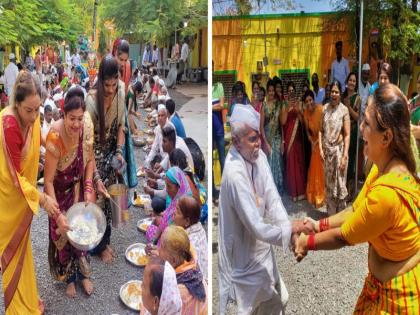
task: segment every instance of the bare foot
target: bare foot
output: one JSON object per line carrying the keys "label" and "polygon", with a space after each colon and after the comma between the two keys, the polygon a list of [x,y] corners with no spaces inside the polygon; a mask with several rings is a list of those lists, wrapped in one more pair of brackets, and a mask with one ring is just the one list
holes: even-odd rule
{"label": "bare foot", "polygon": [[107,247],[105,250],[104,249],[100,255],[101,260],[105,263],[111,263],[113,260],[113,256],[112,254],[108,249]]}
{"label": "bare foot", "polygon": [[116,255],[114,251],[111,247],[110,245],[107,245],[106,249],[107,247],[107,249],[114,258],[116,257]]}
{"label": "bare foot", "polygon": [[43,315],[45,312],[45,302],[41,299],[39,297],[38,302],[39,308],[41,315]]}
{"label": "bare foot", "polygon": [[86,278],[82,280],[82,285],[84,289],[86,294],[89,296],[93,293],[93,285],[89,278]]}
{"label": "bare foot", "polygon": [[69,298],[74,298],[76,295],[76,289],[75,284],[76,283],[72,282],[67,285],[66,294]]}

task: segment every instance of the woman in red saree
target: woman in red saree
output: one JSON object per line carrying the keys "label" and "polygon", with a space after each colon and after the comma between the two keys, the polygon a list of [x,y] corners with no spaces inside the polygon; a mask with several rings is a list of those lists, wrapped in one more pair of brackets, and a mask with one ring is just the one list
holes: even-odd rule
{"label": "woman in red saree", "polygon": [[[69,90],[66,96],[64,108],[64,118],[54,123],[48,134],[46,143],[45,180],[45,192],[57,201],[63,215],[75,203],[83,201],[96,202],[92,181],[94,165],[93,152],[93,125],[89,113],[85,111],[84,95],[81,88],[77,87]],[[91,272],[87,252],[78,250],[69,243],[67,237],[57,232],[57,222],[53,219],[49,219],[49,260],[50,270],[55,279],[67,283],[66,296],[73,298],[76,294],[75,280],[80,280],[87,295],[93,293],[93,286],[89,278]]]}
{"label": "woman in red saree", "polygon": [[306,183],[305,165],[303,147],[303,131],[302,127],[303,117],[298,100],[296,97],[296,90],[293,82],[288,82],[288,107],[287,119],[283,127],[284,133],[284,143],[286,166],[285,172],[286,186],[288,193],[294,201],[305,199]]}
{"label": "woman in red saree", "polygon": [[33,215],[38,213],[40,205],[44,208],[50,217],[55,217],[59,225],[60,230],[64,231],[68,228],[65,217],[61,215],[57,203],[44,193],[37,190],[37,183],[38,167],[33,167],[38,164],[40,151],[41,137],[39,110],[41,103],[41,88],[37,78],[27,71],[21,71],[18,76],[15,83],[10,105],[0,113],[0,205],[0,266],[2,277],[2,287],[4,295],[5,313],[9,315],[16,314],[43,314],[44,304],[39,300],[31,246],[31,241],[30,229]]}

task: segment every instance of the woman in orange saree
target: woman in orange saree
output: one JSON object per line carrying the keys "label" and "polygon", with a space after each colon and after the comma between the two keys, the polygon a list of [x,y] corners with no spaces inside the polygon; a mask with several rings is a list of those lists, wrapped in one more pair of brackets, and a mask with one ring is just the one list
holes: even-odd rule
{"label": "woman in orange saree", "polygon": [[0,249],[2,281],[6,314],[42,314],[44,307],[38,296],[32,252],[30,241],[30,228],[32,220],[34,214],[38,214],[39,204],[45,209],[50,217],[56,218],[60,228],[63,232],[68,228],[65,217],[61,215],[57,204],[52,198],[37,190],[37,180],[38,168],[33,166],[38,164],[40,151],[41,137],[39,113],[41,89],[37,78],[27,71],[21,71],[17,77],[10,106],[0,113],[0,205]]}
{"label": "woman in orange saree", "polygon": [[416,173],[416,165],[410,145],[410,123],[406,97],[395,85],[385,84],[378,87],[373,96],[369,99],[363,122],[360,127],[364,142],[364,153],[374,164],[361,191],[351,207],[335,215],[317,222],[307,220],[317,233],[308,236],[301,234],[296,245],[295,254],[299,260],[305,256],[308,250],[332,250],[367,242],[369,246],[368,263],[368,274],[354,311],[356,315],[384,314],[419,315],[420,283],[420,180]]}
{"label": "woman in orange saree", "polygon": [[314,94],[312,91],[308,90],[304,95],[303,99],[307,108],[304,113],[304,121],[308,138],[311,144],[311,148],[312,152],[308,171],[306,191],[306,196],[309,203],[313,204],[316,208],[320,208],[324,204],[325,198],[324,169],[319,147],[319,139],[318,135],[321,127],[321,123],[323,107],[321,104],[314,104]]}

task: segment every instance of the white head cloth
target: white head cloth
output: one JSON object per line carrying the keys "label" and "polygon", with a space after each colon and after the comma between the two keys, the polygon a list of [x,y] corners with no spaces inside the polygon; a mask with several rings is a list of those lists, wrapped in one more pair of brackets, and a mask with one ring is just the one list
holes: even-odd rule
{"label": "white head cloth", "polygon": [[167,111],[166,110],[166,106],[162,104],[161,103],[158,107],[158,111],[157,109],[158,113],[163,110]]}
{"label": "white head cloth", "polygon": [[230,123],[241,122],[246,124],[253,129],[257,131],[259,131],[260,123],[260,114],[250,105],[236,104],[230,119]]}
{"label": "white head cloth", "polygon": [[362,70],[363,71],[370,71],[370,65],[366,63],[364,65],[363,63]]}
{"label": "white head cloth", "polygon": [[167,262],[165,262],[164,276],[163,279],[162,293],[159,304],[158,315],[176,315],[181,314],[182,302],[177,282],[176,275],[174,268]]}

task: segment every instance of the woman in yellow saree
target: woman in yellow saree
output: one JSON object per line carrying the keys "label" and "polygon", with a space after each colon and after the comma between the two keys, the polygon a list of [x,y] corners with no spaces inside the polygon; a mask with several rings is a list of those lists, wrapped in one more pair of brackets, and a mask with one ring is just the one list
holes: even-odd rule
{"label": "woman in yellow saree", "polygon": [[34,214],[38,214],[39,204],[46,210],[49,216],[56,217],[60,223],[59,227],[63,232],[68,228],[65,217],[60,215],[57,203],[45,194],[37,190],[36,181],[39,168],[33,166],[38,165],[40,150],[41,137],[39,113],[41,89],[38,80],[29,72],[23,71],[17,77],[10,105],[0,113],[0,220],[0,256],[5,309],[6,315],[29,314],[41,314],[44,307],[38,296],[31,245],[30,228],[32,220]]}
{"label": "woman in yellow saree", "polygon": [[318,222],[307,222],[319,233],[306,236],[302,234],[298,239],[295,251],[298,261],[310,250],[330,250],[365,242],[369,243],[368,267],[369,271],[362,291],[355,307],[354,314],[398,314],[419,315],[420,276],[420,181],[415,172],[416,166],[410,146],[410,124],[406,98],[394,84],[384,84],[375,91],[374,97],[370,98],[361,127],[364,143],[364,153],[374,164],[362,190],[351,207],[327,219],[323,219]]}

